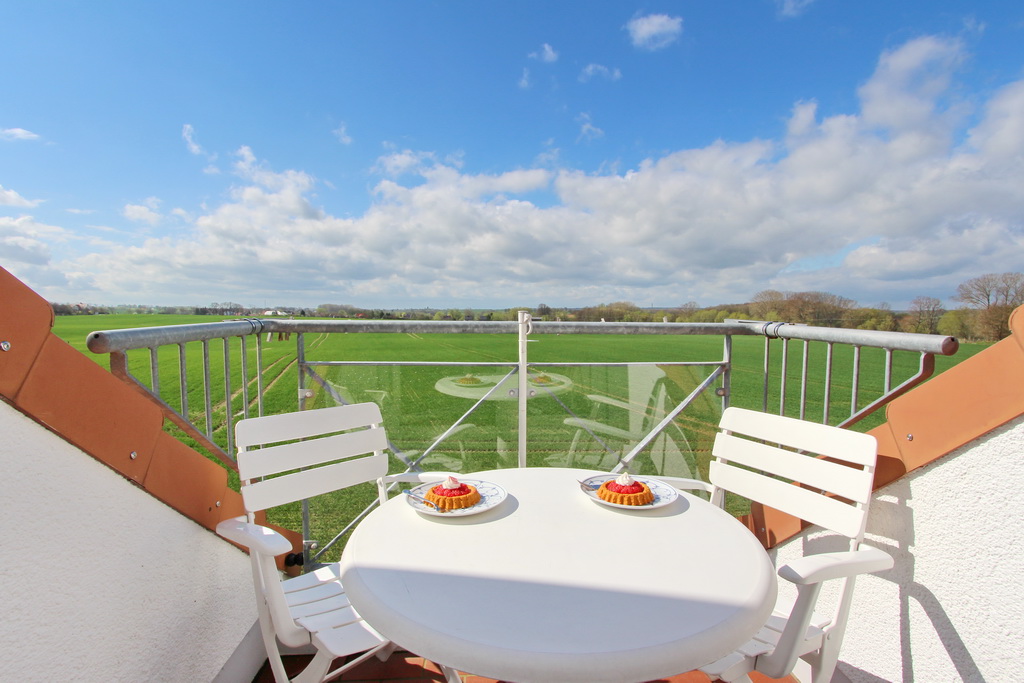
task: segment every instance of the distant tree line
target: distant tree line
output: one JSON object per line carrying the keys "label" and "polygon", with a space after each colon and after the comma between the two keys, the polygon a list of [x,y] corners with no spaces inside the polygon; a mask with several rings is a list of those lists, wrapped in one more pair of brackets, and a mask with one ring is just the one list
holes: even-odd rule
{"label": "distant tree line", "polygon": [[518,310],[530,310],[536,317],[548,320],[599,322],[721,322],[727,319],[740,319],[800,323],[808,325],[949,335],[965,340],[993,341],[1009,336],[1008,318],[1013,309],[1024,304],[1024,273],[985,274],[960,284],[952,299],[963,306],[950,310],[943,309],[941,300],[926,296],[915,297],[907,311],[894,311],[885,303],[872,307],[861,307],[853,300],[826,292],[786,292],[766,290],[756,293],[750,302],[703,307],[691,301],[677,307],[661,309],[641,308],[631,302],[622,301],[581,308],[553,308],[545,304],[497,309],[445,309],[423,308],[395,309],[367,309],[345,304],[321,304],[315,310],[291,307],[251,308],[232,302],[214,303],[204,307],[123,305],[119,306],[96,306],[85,304],[52,303],[56,315],[138,313],[217,315],[228,317],[266,317],[270,316],[426,320],[517,320]]}

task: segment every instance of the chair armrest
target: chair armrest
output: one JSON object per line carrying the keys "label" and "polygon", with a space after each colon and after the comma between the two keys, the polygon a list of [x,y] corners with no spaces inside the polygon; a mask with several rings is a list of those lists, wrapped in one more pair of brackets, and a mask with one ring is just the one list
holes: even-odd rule
{"label": "chair armrest", "polygon": [[848,577],[864,573],[870,573],[890,569],[894,564],[893,558],[884,551],[863,545],[859,550],[804,556],[777,569],[779,576],[797,585],[808,585],[832,579]]}
{"label": "chair armrest", "polygon": [[247,522],[245,516],[221,521],[216,528],[216,532],[223,537],[244,547],[263,555],[276,556],[292,551],[292,545],[285,537],[272,529],[255,524]]}
{"label": "chair armrest", "polygon": [[429,472],[409,472],[392,475],[386,475],[380,479],[385,483],[398,482],[411,482],[423,483],[431,481],[443,480],[449,476],[457,478],[464,476],[464,475],[457,473],[441,471],[431,471]]}
{"label": "chair armrest", "polygon": [[710,494],[713,489],[712,485],[704,481],[689,478],[673,477],[655,476],[653,478],[671,485],[680,490],[701,490]]}

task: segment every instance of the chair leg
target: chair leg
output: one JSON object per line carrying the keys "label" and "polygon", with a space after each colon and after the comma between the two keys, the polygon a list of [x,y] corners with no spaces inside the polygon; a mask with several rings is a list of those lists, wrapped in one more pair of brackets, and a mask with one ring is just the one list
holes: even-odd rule
{"label": "chair leg", "polygon": [[334,656],[324,650],[318,649],[314,657],[302,672],[293,679],[291,683],[320,683],[324,678],[334,660]]}
{"label": "chair leg", "polygon": [[458,673],[458,671],[450,667],[438,664],[445,677],[446,683],[462,683],[462,680]]}
{"label": "chair leg", "polygon": [[822,647],[815,658],[817,662],[808,657],[803,657],[810,662],[812,670],[812,676],[811,683],[829,683],[831,680],[838,661],[839,647],[834,647],[827,641]]}
{"label": "chair leg", "polygon": [[398,648],[397,644],[391,642],[376,652],[376,657],[381,661],[386,661]]}
{"label": "chair leg", "polygon": [[289,679],[283,663],[279,649],[277,645],[276,638],[272,633],[268,635],[268,631],[261,628],[264,644],[268,657],[268,661],[276,683],[289,683]]}

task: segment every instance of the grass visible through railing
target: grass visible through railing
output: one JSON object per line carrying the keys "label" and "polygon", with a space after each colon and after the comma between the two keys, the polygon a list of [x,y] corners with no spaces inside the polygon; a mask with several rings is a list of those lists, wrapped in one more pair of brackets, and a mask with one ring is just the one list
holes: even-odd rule
{"label": "grass visible through railing", "polygon": [[[707,377],[714,366],[671,365],[667,363],[721,361],[723,353],[722,336],[646,335],[537,334],[528,346],[535,397],[528,400],[528,465],[567,465],[610,470],[635,442]],[[305,335],[306,361],[373,361],[502,363],[504,367],[470,366],[450,367],[363,365],[315,368],[322,378],[345,402],[375,401],[381,405],[390,441],[405,460],[416,459],[475,403],[471,397],[446,393],[443,379],[457,376],[502,377],[516,364],[518,339],[512,334],[309,333]],[[425,470],[475,471],[517,464],[517,404],[501,391],[506,400],[489,400],[465,420],[465,425],[421,462]],[[635,462],[640,473],[704,477],[722,404],[712,389],[704,393]],[[268,415],[298,409],[296,339],[278,340],[276,333],[263,347],[264,410]],[[53,331],[106,367],[108,360],[84,349],[90,331],[220,321],[206,316],[112,315],[59,317]],[[734,336],[730,405],[761,410],[764,338],[751,336]],[[375,488],[367,486],[315,500],[312,511],[313,538],[328,541],[342,525],[375,499]],[[830,422],[834,425],[850,415],[852,348],[836,345],[832,364]],[[209,343],[213,441],[226,446],[223,344],[215,339]],[[189,419],[202,431],[206,432],[201,342],[186,345]],[[807,419],[822,421],[824,392],[824,344],[811,343]],[[884,351],[864,348],[861,355],[860,408],[882,392]],[[159,350],[161,397],[176,410],[181,410],[177,345]],[[789,343],[787,414],[798,415],[803,342]],[[231,410],[236,420],[243,415],[240,341],[230,338]],[[894,356],[893,387],[918,372],[919,355],[898,351]],[[256,338],[249,337],[247,345],[249,415],[256,415]],[[775,341],[772,352],[772,379],[768,411],[778,412],[782,343]],[[129,352],[129,370],[148,386],[150,374],[149,352]],[[936,373],[981,350],[985,345],[963,344],[955,357],[936,357]],[[301,527],[298,506],[276,511],[272,520],[295,530]],[[305,381],[316,393],[306,408],[334,405],[333,397],[312,380]],[[662,363],[657,366],[577,366],[558,363]],[[881,413],[856,426],[865,430],[883,421]],[[391,471],[401,471],[406,465],[395,457]],[[558,378],[553,382],[535,381],[541,375]]]}

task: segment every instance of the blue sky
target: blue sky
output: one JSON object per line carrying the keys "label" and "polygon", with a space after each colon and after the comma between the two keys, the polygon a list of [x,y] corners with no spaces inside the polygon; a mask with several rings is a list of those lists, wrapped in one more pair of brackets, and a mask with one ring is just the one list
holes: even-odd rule
{"label": "blue sky", "polygon": [[763,289],[829,291],[871,306],[885,301],[898,309],[920,295],[950,301],[959,283],[987,272],[1024,271],[1024,5],[1016,1],[724,0],[717,2],[332,2],[70,2],[7,0],[0,32],[0,264],[51,301],[204,305],[227,300],[254,306],[349,304],[367,307],[440,307],[581,306],[623,300],[646,306],[743,302]]}

